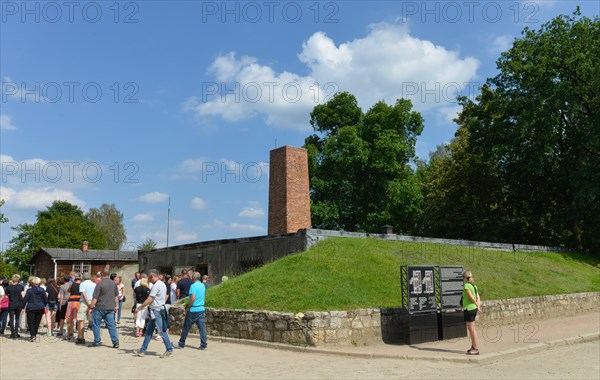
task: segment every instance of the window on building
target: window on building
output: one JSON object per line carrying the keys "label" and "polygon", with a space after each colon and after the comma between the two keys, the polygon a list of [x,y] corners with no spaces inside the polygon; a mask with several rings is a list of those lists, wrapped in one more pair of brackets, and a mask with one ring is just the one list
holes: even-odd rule
{"label": "window on building", "polygon": [[77,273],[83,274],[84,273],[91,273],[91,262],[77,262],[73,263],[73,271]]}

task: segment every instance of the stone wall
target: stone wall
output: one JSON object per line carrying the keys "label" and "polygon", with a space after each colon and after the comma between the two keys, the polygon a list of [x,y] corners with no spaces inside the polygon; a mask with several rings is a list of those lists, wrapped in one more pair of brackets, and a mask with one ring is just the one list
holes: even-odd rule
{"label": "stone wall", "polygon": [[575,315],[579,313],[600,310],[600,293],[596,292],[591,292],[587,293],[583,293],[529,297],[487,301],[482,301],[482,308],[484,312],[478,316],[478,321],[483,322],[497,322],[503,324],[508,324],[518,322],[525,320],[535,320],[568,316]]}
{"label": "stone wall", "polygon": [[[255,340],[296,345],[320,346],[327,345],[362,345],[374,342],[402,343],[405,317],[402,308],[370,308],[347,311],[306,312],[296,314],[270,311],[207,309],[206,314],[207,334],[214,336]],[[583,312],[600,311],[600,293],[578,293],[576,294],[520,298],[482,302],[482,307],[486,311],[478,319],[479,323],[494,322],[506,324],[527,320],[535,320],[573,315]],[[170,308],[172,320],[171,332],[176,334],[181,331],[184,314],[182,306],[176,305]]]}

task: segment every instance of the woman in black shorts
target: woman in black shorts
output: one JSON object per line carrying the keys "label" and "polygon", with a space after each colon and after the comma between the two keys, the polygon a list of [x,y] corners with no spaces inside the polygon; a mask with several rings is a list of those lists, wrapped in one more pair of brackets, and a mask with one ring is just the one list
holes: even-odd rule
{"label": "woman in black shorts", "polygon": [[478,342],[478,338],[474,323],[475,319],[480,308],[480,299],[478,290],[473,277],[470,271],[463,271],[463,281],[464,285],[463,287],[462,304],[464,312],[464,319],[467,325],[467,329],[472,343],[470,348],[466,353],[470,355],[479,355]]}

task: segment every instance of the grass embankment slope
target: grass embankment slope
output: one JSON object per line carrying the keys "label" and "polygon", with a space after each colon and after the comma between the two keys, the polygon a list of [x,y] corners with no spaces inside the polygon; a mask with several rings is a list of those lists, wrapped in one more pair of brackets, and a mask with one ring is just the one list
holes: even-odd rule
{"label": "grass embankment slope", "polygon": [[400,284],[400,265],[460,265],[473,272],[483,300],[583,292],[600,290],[600,259],[596,256],[568,253],[528,252],[503,252],[439,244],[396,242],[373,239],[329,238],[305,252],[283,258],[209,289],[207,295],[207,306],[217,308],[292,311],[347,310],[369,307],[392,307],[401,305]]}

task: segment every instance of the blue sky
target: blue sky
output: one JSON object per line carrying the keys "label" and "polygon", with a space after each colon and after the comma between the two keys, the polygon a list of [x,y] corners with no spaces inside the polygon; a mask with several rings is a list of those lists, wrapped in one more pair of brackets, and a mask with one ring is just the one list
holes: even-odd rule
{"label": "blue sky", "polygon": [[324,1],[223,2],[193,1],[0,2],[0,110],[1,198],[8,202],[1,210],[11,221],[0,226],[0,240],[3,250],[12,236],[11,226],[35,221],[35,214],[56,199],[68,200],[85,210],[112,202],[123,212],[129,249],[149,237],[166,246],[168,198],[171,203],[169,245],[214,239],[266,234],[268,206],[268,172],[269,150],[282,145],[300,146],[310,133],[309,112],[337,91],[351,91],[365,111],[380,99],[392,104],[397,98],[408,97],[425,118],[425,129],[417,144],[417,154],[424,159],[436,146],[451,139],[456,127],[451,121],[457,110],[455,94],[473,95],[487,77],[495,75],[495,61],[526,25],[534,29],[560,13],[571,13],[579,3],[585,16],[598,15],[600,6],[595,1],[512,1]]}

